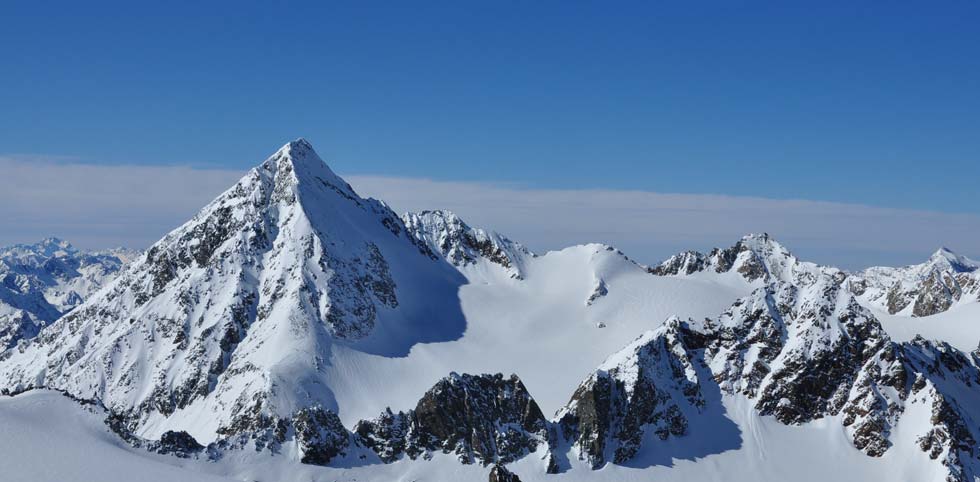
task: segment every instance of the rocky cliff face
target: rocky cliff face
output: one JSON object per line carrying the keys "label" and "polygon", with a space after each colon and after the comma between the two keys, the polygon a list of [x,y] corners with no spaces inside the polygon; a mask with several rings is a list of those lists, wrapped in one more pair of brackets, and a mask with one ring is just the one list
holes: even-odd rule
{"label": "rocky cliff face", "polygon": [[804,423],[839,409],[858,371],[888,340],[879,323],[831,278],[827,278],[805,289],[782,283],[757,290],[751,297],[739,301],[719,319],[717,342],[710,344],[706,354],[717,371],[716,376],[724,389],[756,397],[758,410],[764,415],[772,415],[784,423]]}
{"label": "rocky cliff face", "polygon": [[184,431],[166,431],[156,440],[145,439],[133,433],[137,425],[127,414],[109,412],[105,420],[107,427],[129,445],[152,452],[186,458],[206,458],[216,460],[237,452],[248,451],[265,451],[275,454],[287,450],[297,454],[301,463],[316,465],[327,465],[336,458],[345,456],[352,447],[352,434],[343,426],[335,413],[318,406],[312,406],[299,410],[288,417],[258,415],[245,427],[230,430],[221,438],[203,447],[194,437]]}
{"label": "rocky cliff face", "polygon": [[676,320],[671,320],[662,328],[656,331],[647,332],[621,351],[608,359],[578,387],[568,404],[555,417],[565,440],[571,440],[580,458],[594,468],[600,468],[608,461],[619,464],[631,459],[640,451],[645,432],[652,432],[661,440],[687,434],[688,418],[706,403],[701,394],[692,345],[698,342],[697,337],[688,337]]}
{"label": "rocky cliff face", "polygon": [[17,245],[0,248],[0,351],[12,347],[22,340],[33,338],[41,329],[77,306],[116,276],[124,264],[138,254],[124,249],[90,252],[77,249],[67,242],[56,238],[49,238],[32,245]]}
{"label": "rocky cliff face", "polygon": [[489,474],[489,482],[521,482],[521,479],[515,474],[502,465],[494,465]]}
{"label": "rocky cliff face", "polygon": [[392,462],[403,456],[413,459],[430,457],[433,452],[453,454],[463,463],[508,463],[548,445],[548,422],[517,376],[505,378],[501,375],[459,375],[454,373],[440,381],[424,395],[412,411],[393,413],[389,410],[374,420],[359,422],[354,430],[361,444],[370,448],[385,462]]}

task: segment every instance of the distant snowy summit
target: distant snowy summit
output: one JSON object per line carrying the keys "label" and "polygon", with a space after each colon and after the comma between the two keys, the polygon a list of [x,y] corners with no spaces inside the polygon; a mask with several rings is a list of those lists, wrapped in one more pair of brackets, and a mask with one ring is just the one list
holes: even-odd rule
{"label": "distant snowy summit", "polygon": [[980,300],[980,263],[942,248],[932,255],[925,263],[896,268],[888,267],[873,267],[851,274],[837,268],[822,266],[800,260],[767,234],[747,235],[733,246],[725,249],[717,248],[706,254],[695,251],[689,251],[674,255],[655,267],[650,268],[651,273],[663,276],[690,275],[697,273],[736,273],[747,281],[767,283],[775,281],[805,284],[821,275],[828,275],[846,284],[849,290],[869,305],[887,312],[915,317],[925,317],[946,311],[960,303],[974,303]]}
{"label": "distant snowy summit", "polygon": [[48,238],[34,244],[21,244],[0,248],[0,349],[12,347],[20,340],[32,338],[45,326],[73,309],[116,276],[125,263],[137,256],[137,252],[121,248],[99,251],[88,251],[78,250],[66,241],[55,238]]}
{"label": "distant snowy summit", "polygon": [[956,254],[944,247],[933,254],[925,263],[898,268],[882,267],[873,267],[856,274],[851,285],[854,292],[892,314],[904,314],[916,317],[928,316],[946,311],[959,303],[972,302],[980,298],[980,263]]}

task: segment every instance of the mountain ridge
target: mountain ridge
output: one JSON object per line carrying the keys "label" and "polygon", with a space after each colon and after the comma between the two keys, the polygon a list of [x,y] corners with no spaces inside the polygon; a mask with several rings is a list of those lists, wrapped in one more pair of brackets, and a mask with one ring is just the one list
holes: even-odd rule
{"label": "mountain ridge", "polygon": [[[361,197],[320,159],[309,143],[301,139],[286,144],[195,215],[127,265],[111,282],[64,316],[0,354],[0,393],[49,388],[105,406],[110,430],[140,450],[219,461],[269,455],[366,474],[386,464],[423,464],[444,454],[466,465],[518,464],[524,477],[607,473],[609,467],[649,469],[736,452],[748,443],[745,422],[796,427],[830,426],[845,436],[847,446],[868,459],[902,459],[901,467],[924,467],[951,481],[973,480],[980,471],[976,446],[980,416],[980,349],[970,354],[941,340],[893,340],[876,313],[922,321],[976,305],[971,283],[978,271],[971,260],[942,249],[921,265],[850,272],[801,260],[767,233],[747,235],[728,248],[680,253],[653,267],[641,266],[611,246],[589,243],[539,255],[498,233],[471,226],[447,210],[396,215],[384,202]],[[69,250],[60,240],[45,240],[37,251],[52,254]],[[891,312],[892,298],[907,303]]]}

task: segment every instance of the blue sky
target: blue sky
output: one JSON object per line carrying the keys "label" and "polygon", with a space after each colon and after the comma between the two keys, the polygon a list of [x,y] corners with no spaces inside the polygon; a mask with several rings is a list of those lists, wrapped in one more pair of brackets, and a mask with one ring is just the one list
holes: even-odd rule
{"label": "blue sky", "polygon": [[924,2],[679,2],[226,2],[14,2],[5,3],[0,21],[0,156],[68,157],[76,162],[113,165],[179,165],[240,171],[255,164],[289,139],[307,136],[338,173],[516,185],[530,189],[602,189],[817,200],[956,213],[980,214],[980,3],[974,1]]}

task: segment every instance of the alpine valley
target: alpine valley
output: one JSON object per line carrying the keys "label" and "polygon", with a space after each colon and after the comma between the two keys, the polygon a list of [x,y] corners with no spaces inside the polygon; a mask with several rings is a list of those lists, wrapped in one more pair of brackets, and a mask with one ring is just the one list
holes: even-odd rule
{"label": "alpine valley", "polygon": [[653,267],[639,264],[613,247],[594,243],[538,254],[502,235],[472,226],[447,210],[396,214],[382,201],[362,198],[301,139],[284,146],[186,222],[142,253],[123,250],[84,253],[57,239],[0,249],[0,481],[145,481],[602,480],[980,481],[980,264],[943,247],[920,265],[849,272],[800,260],[768,234],[752,234],[711,252],[682,252]]}

